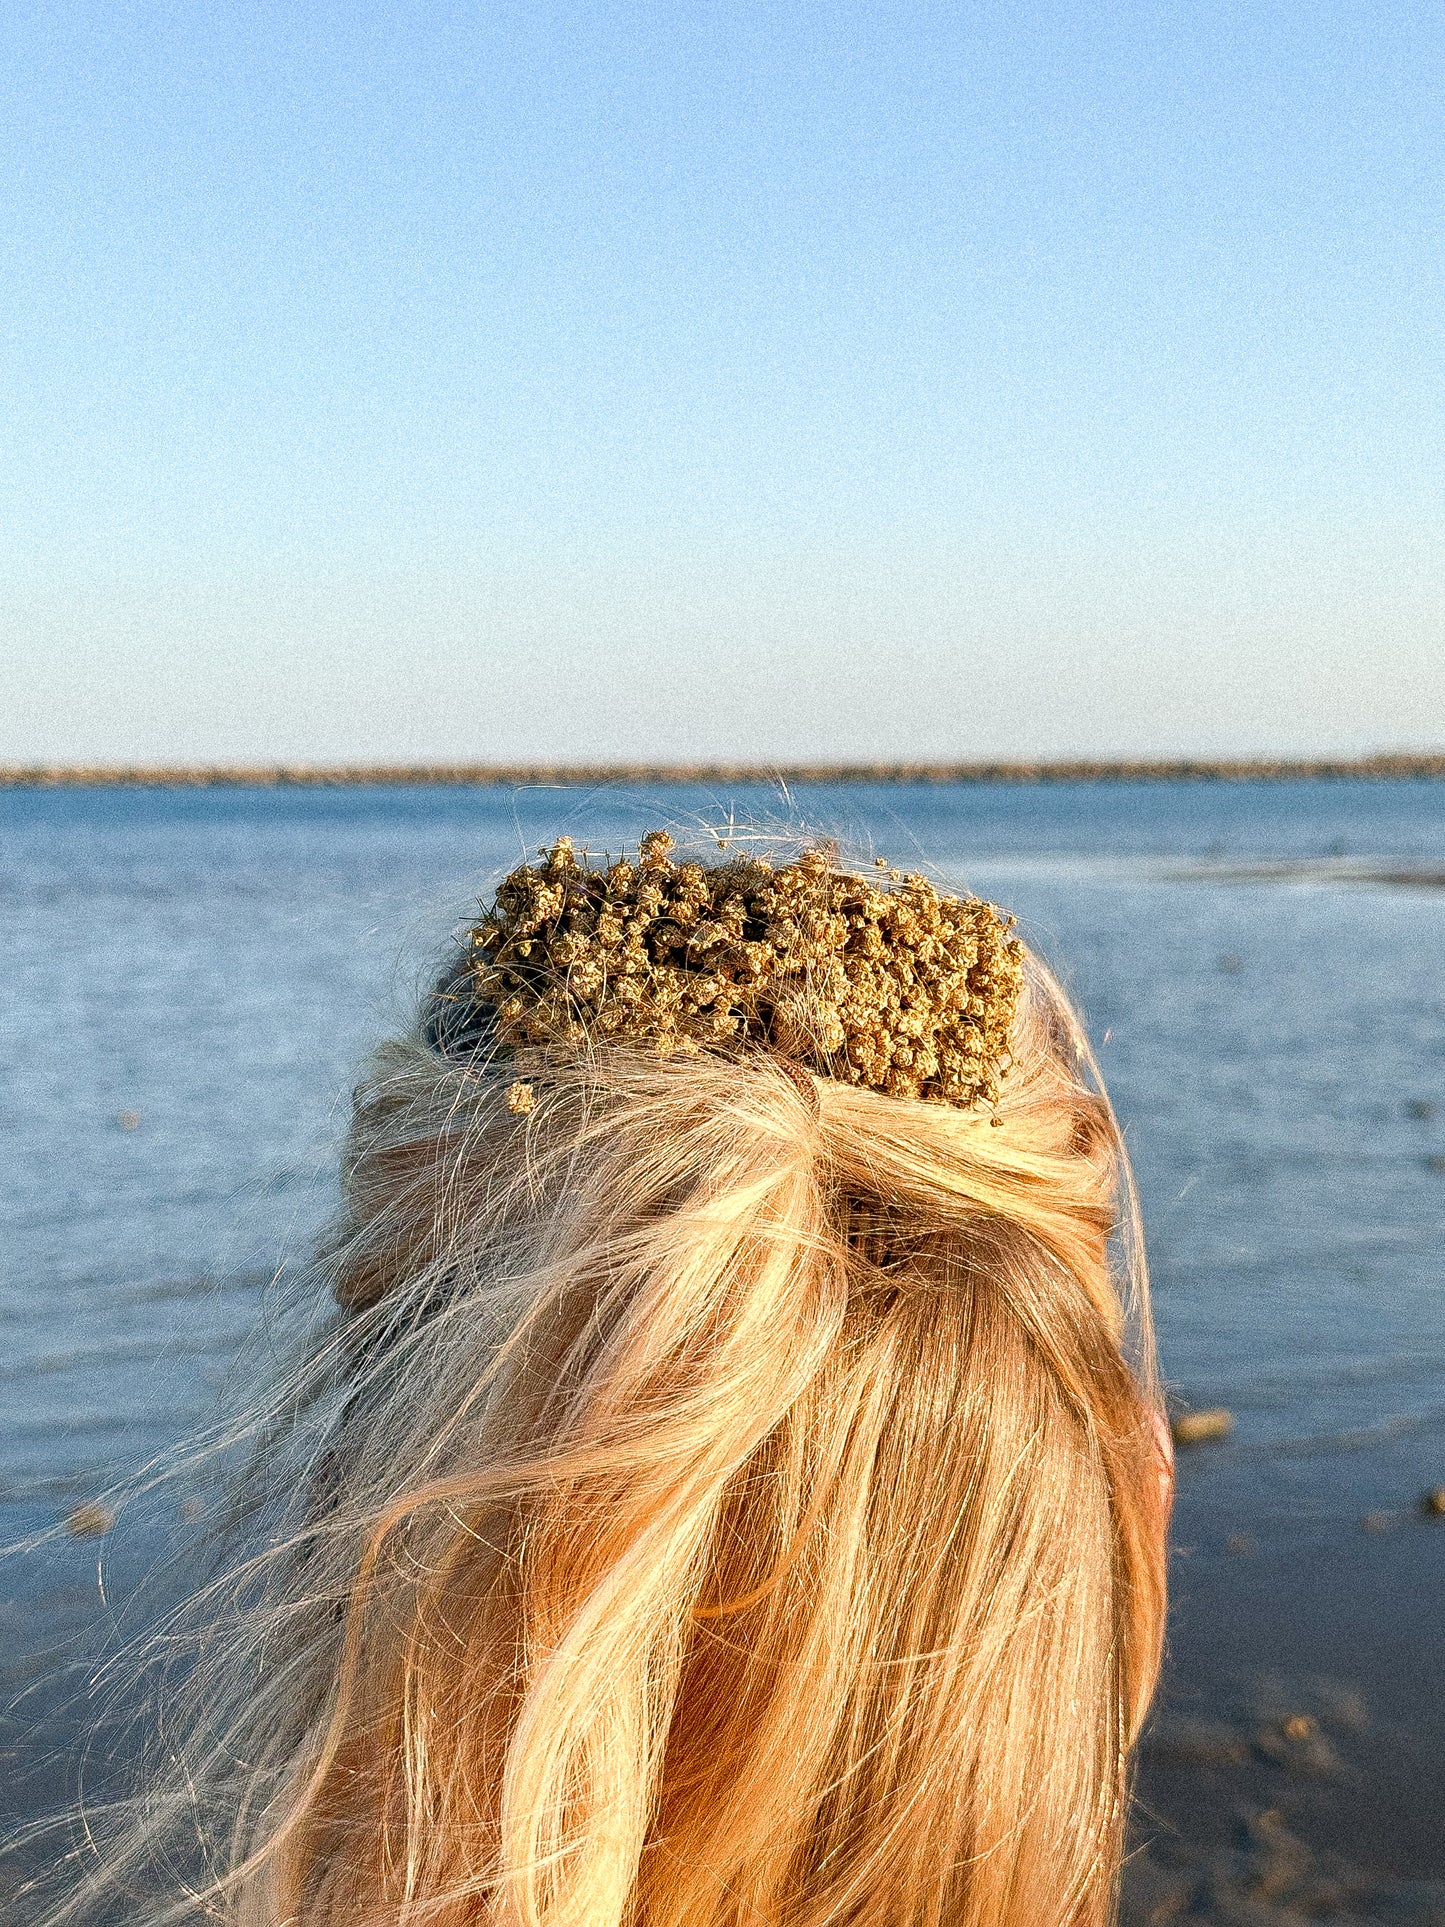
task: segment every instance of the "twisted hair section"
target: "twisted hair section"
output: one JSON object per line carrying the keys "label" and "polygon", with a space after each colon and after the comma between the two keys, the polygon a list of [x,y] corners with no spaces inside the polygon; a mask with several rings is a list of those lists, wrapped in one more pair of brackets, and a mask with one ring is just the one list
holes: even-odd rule
{"label": "twisted hair section", "polygon": [[[675,1057],[601,1043],[586,1053],[523,1052],[504,1066],[431,1048],[425,1027],[381,1052],[359,1094],[344,1169],[346,1205],[321,1263],[342,1315],[309,1356],[269,1437],[309,1437],[307,1471],[228,1600],[229,1622],[193,1681],[188,1736],[126,1850],[135,1865],[186,1828],[207,1847],[184,1893],[132,1918],[233,1920],[245,1927],[834,1927],[1104,1927],[1114,1909],[1131,1747],[1159,1664],[1164,1588],[1146,1298],[1119,1232],[1124,1149],[1058,987],[1032,966],[994,1116],[889,1096],[757,1057]],[[535,1097],[522,1115],[506,1099],[519,1075]]]}

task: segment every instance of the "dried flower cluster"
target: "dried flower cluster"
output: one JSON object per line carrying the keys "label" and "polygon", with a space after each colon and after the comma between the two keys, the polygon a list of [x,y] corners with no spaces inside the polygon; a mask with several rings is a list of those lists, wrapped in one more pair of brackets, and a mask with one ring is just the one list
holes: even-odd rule
{"label": "dried flower cluster", "polygon": [[[893,886],[836,870],[827,851],[813,850],[782,866],[751,856],[711,867],[671,859],[672,839],[659,830],[643,838],[638,859],[594,867],[563,837],[533,866],[518,867],[500,886],[492,912],[470,933],[464,996],[486,1008],[491,1034],[503,1047],[581,1048],[595,1039],[644,1042],[663,1054],[764,1048],[818,1073],[894,1095],[966,1106],[994,1102],[1009,1061],[1009,1038],[1022,981],[1022,945],[1009,934],[1013,922],[982,901],[942,895],[923,876],[888,873]],[[527,1109],[525,1094],[513,1086],[512,1109]]]}

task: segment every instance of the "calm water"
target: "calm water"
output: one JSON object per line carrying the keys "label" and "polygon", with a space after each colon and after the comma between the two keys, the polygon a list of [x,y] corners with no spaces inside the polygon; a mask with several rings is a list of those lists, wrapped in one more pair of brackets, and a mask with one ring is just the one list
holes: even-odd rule
{"label": "calm water", "polygon": [[[1134,1149],[1149,1229],[1164,1371],[1186,1399],[1232,1406],[1239,1420],[1233,1443],[1191,1460],[1182,1484],[1180,1530],[1205,1545],[1241,1530],[1317,1543],[1445,1478],[1445,890],[1425,880],[1445,862],[1445,785],[1176,785],[799,791],[793,814],[906,864],[920,859],[1012,907],[1082,1001]],[[331,1162],[355,1065],[403,1011],[450,930],[498,868],[563,827],[613,849],[660,816],[706,822],[783,813],[773,794],[347,790],[343,792],[59,792],[0,794],[0,1090],[5,1142],[0,1261],[0,1542],[43,1526],[207,1417],[281,1258],[297,1254],[331,1202]],[[1421,883],[1369,882],[1371,865]],[[1266,880],[1237,875],[1255,861],[1277,866]]]}

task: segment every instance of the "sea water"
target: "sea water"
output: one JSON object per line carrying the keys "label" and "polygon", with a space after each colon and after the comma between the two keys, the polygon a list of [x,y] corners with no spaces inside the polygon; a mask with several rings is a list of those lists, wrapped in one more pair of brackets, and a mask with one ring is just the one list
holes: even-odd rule
{"label": "sea water", "polygon": [[[1374,1513],[1404,1514],[1445,1471],[1445,786],[1440,783],[1181,784],[612,790],[352,789],[15,790],[0,795],[0,1334],[0,1543],[24,1539],[164,1454],[214,1415],[240,1350],[264,1349],[269,1280],[300,1259],[334,1202],[334,1162],[351,1086],[367,1050],[400,1024],[456,928],[500,872],[560,831],[614,852],[658,820],[732,843],[753,824],[812,828],[1007,904],[1070,987],[1088,1021],[1134,1157],[1148,1238],[1163,1372],[1177,1401],[1232,1409],[1233,1438],[1192,1456],[1181,1484],[1179,1533],[1204,1546],[1243,1534],[1318,1546]],[[44,1615],[11,1562],[0,1574],[0,1610]]]}

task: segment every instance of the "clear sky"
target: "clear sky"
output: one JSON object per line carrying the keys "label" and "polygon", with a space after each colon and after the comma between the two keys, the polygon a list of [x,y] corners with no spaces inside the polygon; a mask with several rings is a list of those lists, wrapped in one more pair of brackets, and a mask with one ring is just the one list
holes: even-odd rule
{"label": "clear sky", "polygon": [[0,759],[795,757],[1324,752],[1445,743],[1445,328],[1445,11],[1437,0],[999,4],[503,0],[5,0],[0,35]]}

